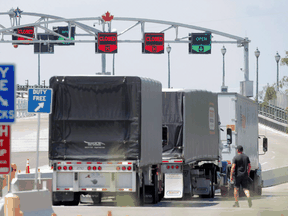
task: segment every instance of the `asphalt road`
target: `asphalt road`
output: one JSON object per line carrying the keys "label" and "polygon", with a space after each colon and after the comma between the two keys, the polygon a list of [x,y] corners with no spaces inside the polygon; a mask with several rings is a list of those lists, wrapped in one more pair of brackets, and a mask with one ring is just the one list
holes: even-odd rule
{"label": "asphalt road", "polygon": [[233,198],[223,198],[218,195],[213,199],[206,199],[194,198],[188,201],[161,201],[160,203],[153,205],[146,205],[143,207],[118,207],[108,203],[104,204],[104,206],[98,206],[90,204],[82,204],[78,206],[71,206],[67,207],[63,206],[54,206],[53,209],[57,216],[66,216],[64,215],[75,216],[79,215],[86,216],[103,216],[107,215],[108,211],[111,211],[112,216],[123,216],[127,215],[132,216],[154,216],[159,215],[164,216],[193,215],[197,216],[202,215],[232,216],[237,215],[254,216],[258,215],[265,216],[284,216],[288,215],[288,184],[284,184],[277,186],[263,189],[263,195],[260,197],[254,197],[252,201],[254,205],[249,209],[247,200],[244,196],[239,199],[240,208],[233,208],[234,201]]}

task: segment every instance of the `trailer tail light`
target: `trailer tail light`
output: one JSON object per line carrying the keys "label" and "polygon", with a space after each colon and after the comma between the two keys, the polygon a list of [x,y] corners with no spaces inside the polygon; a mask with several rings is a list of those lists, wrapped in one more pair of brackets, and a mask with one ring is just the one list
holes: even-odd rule
{"label": "trailer tail light", "polygon": [[131,166],[128,166],[127,170],[129,171],[133,168]]}
{"label": "trailer tail light", "polygon": [[100,166],[99,165],[98,170],[102,170],[102,167]]}
{"label": "trailer tail light", "polygon": [[72,170],[74,168],[71,166],[70,165],[69,170]]}
{"label": "trailer tail light", "polygon": [[172,164],[171,169],[174,169],[174,166]]}
{"label": "trailer tail light", "polygon": [[122,170],[125,171],[126,169],[125,165],[124,167],[123,165]]}
{"label": "trailer tail light", "polygon": [[59,169],[57,170],[61,170],[61,166],[56,167]]}
{"label": "trailer tail light", "polygon": [[65,166],[64,165],[63,170],[67,170],[67,166]]}
{"label": "trailer tail light", "polygon": [[168,164],[167,169],[170,169],[170,166]]}
{"label": "trailer tail light", "polygon": [[164,163],[168,163],[170,161],[161,161]]}
{"label": "trailer tail light", "polygon": [[88,166],[87,169],[90,170],[91,170],[91,166]]}
{"label": "trailer tail light", "polygon": [[77,164],[82,164],[82,162],[77,162]]}
{"label": "trailer tail light", "polygon": [[118,162],[117,164],[122,164],[122,162]]}
{"label": "trailer tail light", "polygon": [[173,161],[176,163],[182,163],[182,161]]}
{"label": "trailer tail light", "polygon": [[128,162],[128,164],[132,164],[132,162]]}
{"label": "trailer tail light", "polygon": [[91,164],[93,162],[87,162],[87,164]]}
{"label": "trailer tail light", "polygon": [[97,162],[97,164],[102,164],[102,162]]}
{"label": "trailer tail light", "polygon": [[175,168],[178,169],[179,169],[179,166],[177,164]]}

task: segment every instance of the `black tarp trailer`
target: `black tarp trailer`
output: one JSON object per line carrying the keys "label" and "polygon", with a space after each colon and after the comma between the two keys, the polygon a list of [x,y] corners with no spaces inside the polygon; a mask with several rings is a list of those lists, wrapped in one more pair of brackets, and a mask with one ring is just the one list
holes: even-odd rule
{"label": "black tarp trailer", "polygon": [[125,205],[125,197],[131,199],[134,204],[139,205],[145,201],[145,188],[148,188],[146,195],[151,192],[152,202],[158,202],[158,178],[156,174],[159,170],[162,159],[161,133],[162,129],[162,94],[161,83],[148,78],[117,76],[55,76],[50,79],[50,86],[53,90],[52,112],[49,118],[49,160],[53,168],[53,187],[52,200],[54,205],[65,204],[78,205],[80,194],[91,194],[100,197],[105,194],[113,194],[120,199],[118,205]]}
{"label": "black tarp trailer", "polygon": [[162,139],[163,143],[162,164],[162,171],[164,175],[164,198],[175,198],[190,197],[195,194],[210,197],[214,196],[215,185],[219,183],[216,172],[220,170],[221,163],[219,163],[221,152],[221,148],[219,139],[218,116],[218,111],[217,94],[208,91],[175,89],[163,89],[162,96]]}

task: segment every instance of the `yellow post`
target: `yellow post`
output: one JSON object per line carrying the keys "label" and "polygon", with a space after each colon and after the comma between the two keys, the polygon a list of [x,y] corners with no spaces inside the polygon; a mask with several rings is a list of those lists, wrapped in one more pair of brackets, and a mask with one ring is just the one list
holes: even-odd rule
{"label": "yellow post", "polygon": [[18,216],[23,215],[23,212],[20,211],[20,201],[19,197],[13,194],[9,193],[5,198],[4,211],[4,215],[11,216]]}

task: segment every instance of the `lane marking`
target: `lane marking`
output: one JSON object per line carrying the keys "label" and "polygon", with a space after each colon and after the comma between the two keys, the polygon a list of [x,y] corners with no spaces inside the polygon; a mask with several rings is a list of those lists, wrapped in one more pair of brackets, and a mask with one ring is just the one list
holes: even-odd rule
{"label": "lane marking", "polygon": [[268,162],[265,162],[260,165],[263,165],[267,163]]}
{"label": "lane marking", "polygon": [[276,152],[272,151],[273,154],[276,154],[274,153]]}
{"label": "lane marking", "polygon": [[274,156],[270,159],[274,159],[276,157]]}

